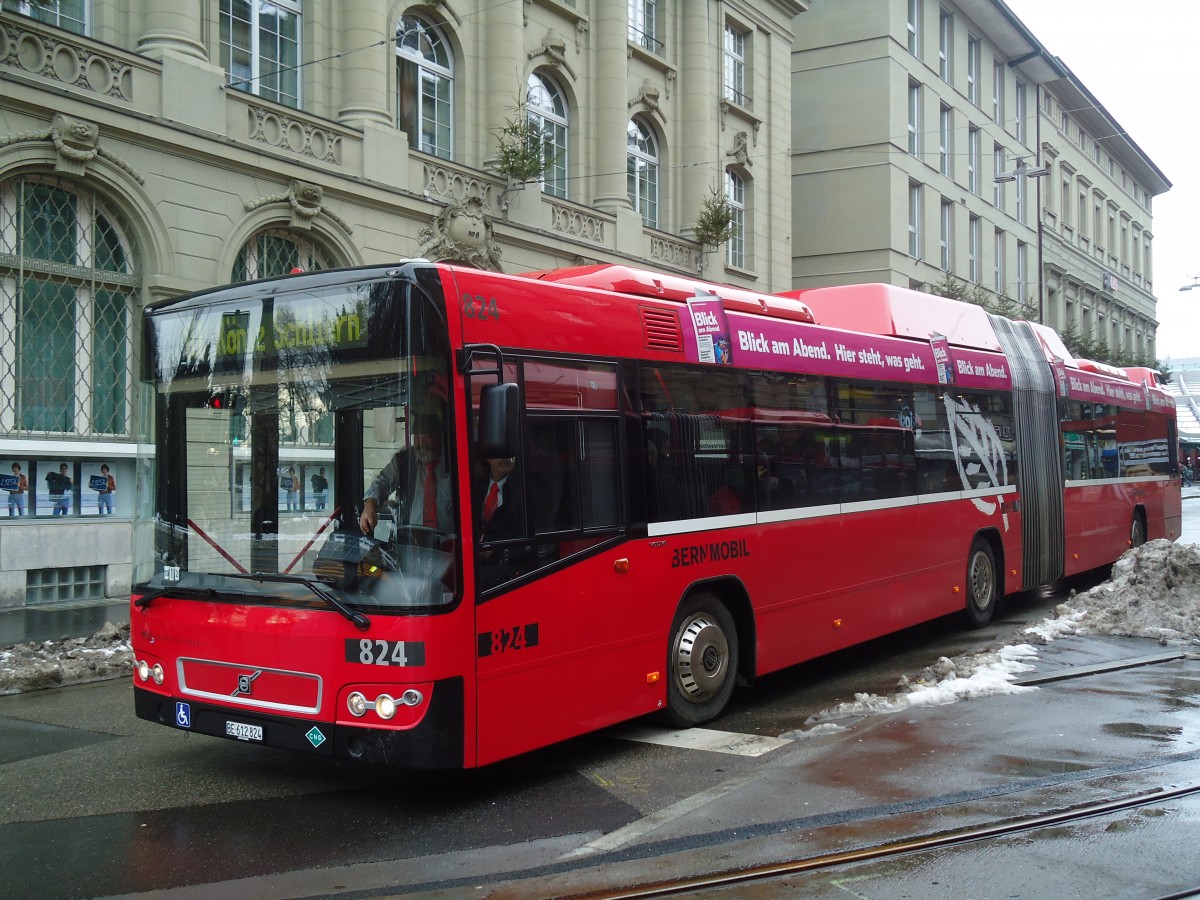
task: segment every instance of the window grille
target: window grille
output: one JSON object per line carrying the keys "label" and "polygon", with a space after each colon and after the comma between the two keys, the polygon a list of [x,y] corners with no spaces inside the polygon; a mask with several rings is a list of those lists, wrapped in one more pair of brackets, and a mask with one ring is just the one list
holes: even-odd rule
{"label": "window grille", "polygon": [[132,433],[133,349],[137,289],[136,249],[121,218],[103,206],[98,199],[63,179],[20,177],[0,185],[0,435],[98,435],[128,437]]}
{"label": "window grille", "polygon": [[258,233],[243,245],[235,261],[231,281],[238,282],[285,275],[298,268],[307,272],[318,271],[329,267],[324,254],[310,241],[281,230],[269,229]]}

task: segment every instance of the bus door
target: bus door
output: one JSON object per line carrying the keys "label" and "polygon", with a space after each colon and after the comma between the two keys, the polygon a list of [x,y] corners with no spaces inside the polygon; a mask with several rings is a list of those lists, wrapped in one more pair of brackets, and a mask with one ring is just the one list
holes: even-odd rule
{"label": "bus door", "polygon": [[[629,716],[632,690],[619,673],[629,671],[630,635],[638,627],[637,594],[614,567],[612,555],[589,552],[623,536],[623,474],[618,463],[622,442],[615,363],[518,358],[505,355],[505,380],[518,382],[523,405],[521,434],[511,457],[486,460],[474,446],[471,510],[475,565],[478,759],[481,764],[551,743]],[[480,378],[474,378],[470,389],[477,396]],[[644,691],[645,666],[638,669]]]}

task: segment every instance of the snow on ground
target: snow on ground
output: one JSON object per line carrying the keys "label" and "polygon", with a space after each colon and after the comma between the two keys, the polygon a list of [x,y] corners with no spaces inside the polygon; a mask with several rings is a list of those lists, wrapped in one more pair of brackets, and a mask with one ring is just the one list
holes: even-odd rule
{"label": "snow on ground", "polygon": [[[891,697],[860,693],[852,700],[810,717],[803,730],[786,737],[811,736],[839,730],[838,720],[896,711],[915,706],[938,705],[991,694],[1037,690],[1012,683],[1020,673],[1031,670],[1039,645],[1063,636],[1079,634],[1109,634],[1151,638],[1163,643],[1200,644],[1200,546],[1157,540],[1125,553],[1114,565],[1109,580],[1058,605],[1054,615],[1024,630],[1011,645],[950,659],[944,657],[914,677],[903,677]],[[130,675],[133,666],[128,624],[108,624],[92,637],[20,644],[0,651],[0,695]]]}
{"label": "snow on ground", "polygon": [[132,656],[129,624],[107,623],[91,637],[39,642],[27,642],[0,650],[0,694],[10,694],[42,688],[55,687],[113,678],[129,676],[132,671]]}
{"label": "snow on ground", "polygon": [[1114,565],[1109,580],[1081,594],[1075,594],[1056,608],[1054,615],[1022,631],[1014,644],[952,659],[944,657],[914,678],[902,677],[894,693],[887,697],[859,692],[853,699],[809,717],[802,729],[782,736],[791,738],[809,737],[841,730],[837,721],[898,711],[915,706],[938,705],[991,694],[1035,691],[1035,687],[1013,684],[1020,673],[1034,669],[1030,662],[1038,657],[1036,646],[1068,635],[1105,634],[1152,638],[1163,644],[1200,644],[1200,546],[1157,540],[1125,553]]}

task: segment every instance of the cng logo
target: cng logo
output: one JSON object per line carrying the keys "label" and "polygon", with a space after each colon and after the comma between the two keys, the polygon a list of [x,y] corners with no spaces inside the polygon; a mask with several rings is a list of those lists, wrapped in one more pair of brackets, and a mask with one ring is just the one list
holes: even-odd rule
{"label": "cng logo", "polygon": [[313,726],[305,735],[314,748],[317,748],[326,741],[326,737],[317,726]]}

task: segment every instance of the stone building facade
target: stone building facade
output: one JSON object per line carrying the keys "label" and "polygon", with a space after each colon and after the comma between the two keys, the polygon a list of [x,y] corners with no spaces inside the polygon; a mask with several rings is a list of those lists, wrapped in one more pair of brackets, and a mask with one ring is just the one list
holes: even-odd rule
{"label": "stone building facade", "polygon": [[[791,288],[791,44],[803,0],[511,0],[499,3],[296,0],[51,0],[4,0],[0,26],[0,350],[0,485],[10,505],[0,516],[0,606],[88,601],[129,592],[132,529],[153,514],[146,449],[152,441],[151,400],[142,384],[140,311],[146,304],[237,279],[422,256],[515,272],[610,260],[775,291]],[[517,184],[496,171],[497,135],[515,115],[535,121],[551,161],[540,180]],[[713,190],[728,197],[735,212],[735,236],[721,249],[705,248],[691,234],[703,198]]]}
{"label": "stone building facade", "polygon": [[793,53],[793,279],[796,287],[871,281],[928,288],[952,277],[983,296],[1008,298],[1012,310],[1115,353],[1151,360],[1155,358],[1152,201],[1171,184],[1074,74],[1027,29],[1002,0],[843,0],[814,6],[802,19]]}

